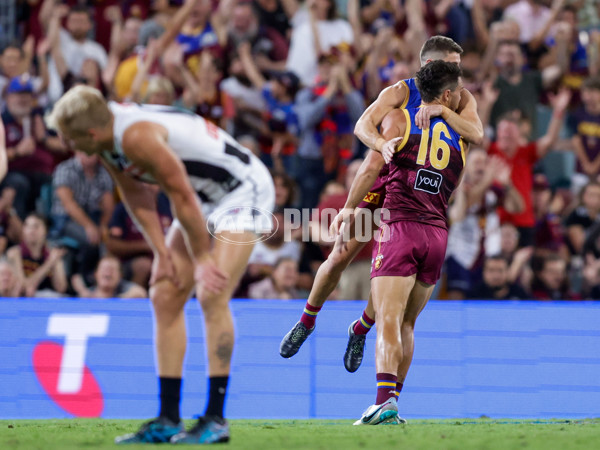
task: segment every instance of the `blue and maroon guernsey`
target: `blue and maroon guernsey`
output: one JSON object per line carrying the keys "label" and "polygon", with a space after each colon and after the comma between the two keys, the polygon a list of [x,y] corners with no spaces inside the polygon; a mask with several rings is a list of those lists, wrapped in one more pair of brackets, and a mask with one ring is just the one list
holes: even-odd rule
{"label": "blue and maroon guernsey", "polygon": [[[361,208],[375,209],[383,206],[386,193],[386,187],[385,187],[389,169],[389,165],[385,164],[382,168],[378,176],[370,190],[363,200],[358,206]],[[421,96],[416,86],[414,78],[402,80],[397,84],[406,86],[408,90],[407,96],[399,108],[404,109],[418,108],[421,103]]]}
{"label": "blue and maroon guernsey", "polygon": [[447,211],[449,198],[456,187],[465,163],[465,148],[462,138],[441,118],[432,118],[429,130],[421,130],[415,124],[415,118],[418,108],[403,109],[407,124],[405,133],[389,166],[389,174],[386,181],[386,193],[384,205],[390,212],[390,218],[388,222],[405,221],[421,222],[447,229]]}

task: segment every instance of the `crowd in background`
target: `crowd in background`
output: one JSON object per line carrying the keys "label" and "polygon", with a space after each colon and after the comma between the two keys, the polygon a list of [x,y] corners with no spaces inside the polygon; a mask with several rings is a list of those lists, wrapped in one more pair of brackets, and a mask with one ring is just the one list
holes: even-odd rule
{"label": "crowd in background", "polygon": [[[485,130],[485,142],[470,149],[466,171],[448,212],[451,224],[445,278],[438,298],[541,299],[600,299],[600,3],[594,0],[305,0],[152,0],[66,0],[14,0],[16,35],[0,34],[0,102],[10,169],[0,188],[0,296],[74,295],[104,297],[146,297],[153,254],[120,201],[112,180],[95,156],[69,152],[43,120],[55,101],[70,87],[81,83],[100,89],[108,99],[174,106],[188,109],[227,130],[271,168],[277,192],[275,218],[285,227],[284,208],[340,208],[366,149],[353,136],[354,123],[382,89],[416,73],[420,47],[427,38],[438,33],[449,36],[462,46],[463,85],[475,95]],[[309,292],[316,270],[331,248],[331,242],[286,240],[281,230],[257,245],[236,296],[263,298],[300,298]],[[369,289],[370,247],[366,248],[349,268],[333,298],[365,299]],[[172,220],[167,198],[152,186],[158,207],[165,230]],[[329,224],[314,225],[324,231]]]}

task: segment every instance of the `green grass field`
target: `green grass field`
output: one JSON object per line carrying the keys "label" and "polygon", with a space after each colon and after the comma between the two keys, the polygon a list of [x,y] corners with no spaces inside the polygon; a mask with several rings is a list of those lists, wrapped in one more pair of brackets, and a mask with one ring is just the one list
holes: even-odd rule
{"label": "green grass field", "polygon": [[[307,420],[231,420],[232,441],[228,444],[220,444],[218,448],[235,449],[340,449],[344,450],[361,449],[425,449],[429,450],[446,449],[569,449],[600,449],[600,419],[578,420],[525,421],[480,419],[476,420],[431,421],[415,420],[404,426],[354,427],[351,421]],[[0,449],[105,449],[118,447],[112,443],[115,436],[133,431],[142,422],[129,420],[76,419],[72,420],[28,420],[0,421]],[[127,448],[148,448],[136,445]]]}

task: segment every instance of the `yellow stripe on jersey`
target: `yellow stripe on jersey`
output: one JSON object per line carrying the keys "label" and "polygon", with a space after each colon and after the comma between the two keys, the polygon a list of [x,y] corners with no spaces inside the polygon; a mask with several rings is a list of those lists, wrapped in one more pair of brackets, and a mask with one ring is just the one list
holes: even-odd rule
{"label": "yellow stripe on jersey", "polygon": [[406,127],[403,138],[398,145],[395,152],[398,152],[402,150],[406,144],[410,135],[411,125],[411,118],[409,113],[406,109],[402,109],[406,119]]}
{"label": "yellow stripe on jersey", "polygon": [[403,102],[398,108],[405,109],[407,104],[409,100],[410,94],[410,90],[408,86],[404,80],[402,80],[401,82],[400,80],[400,85],[405,87],[407,93],[405,98]]}
{"label": "yellow stripe on jersey", "polygon": [[466,163],[466,147],[464,139],[461,137],[460,136],[459,142],[462,160],[463,162],[463,167],[465,167]]}

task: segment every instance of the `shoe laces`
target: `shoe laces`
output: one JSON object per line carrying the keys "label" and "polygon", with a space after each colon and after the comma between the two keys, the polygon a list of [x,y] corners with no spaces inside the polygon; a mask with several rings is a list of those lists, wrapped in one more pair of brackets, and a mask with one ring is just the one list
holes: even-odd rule
{"label": "shoe laces", "polygon": [[354,337],[351,344],[351,352],[354,354],[358,354],[363,352],[364,345],[365,339],[365,335],[354,335]]}
{"label": "shoe laces", "polygon": [[307,333],[307,329],[301,323],[293,332],[291,339],[294,343],[295,342],[304,337]]}

